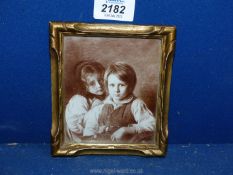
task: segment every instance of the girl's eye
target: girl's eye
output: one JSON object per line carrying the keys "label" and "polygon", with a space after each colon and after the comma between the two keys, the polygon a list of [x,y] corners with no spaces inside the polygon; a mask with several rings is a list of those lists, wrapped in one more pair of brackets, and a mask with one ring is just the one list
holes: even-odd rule
{"label": "girl's eye", "polygon": [[95,84],[94,80],[93,82],[92,80],[89,84],[89,86],[94,86]]}
{"label": "girl's eye", "polygon": [[122,87],[127,86],[125,84],[121,84],[118,86]]}
{"label": "girl's eye", "polygon": [[114,87],[114,84],[109,84],[110,87]]}

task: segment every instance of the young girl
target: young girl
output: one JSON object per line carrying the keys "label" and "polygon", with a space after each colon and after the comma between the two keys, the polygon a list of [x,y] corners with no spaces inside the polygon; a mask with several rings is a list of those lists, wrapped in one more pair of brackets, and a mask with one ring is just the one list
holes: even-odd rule
{"label": "young girl", "polygon": [[103,143],[121,142],[124,143],[142,143],[145,141],[151,141],[153,137],[152,136],[155,130],[155,118],[150,110],[148,109],[143,101],[133,95],[133,91],[135,87],[136,83],[136,74],[133,68],[127,64],[119,62],[111,65],[107,68],[104,77],[105,83],[109,96],[105,99],[104,104],[98,106],[89,111],[86,115],[86,126],[83,133],[84,136],[92,136],[91,139],[96,138],[96,140],[100,140],[104,141]]}
{"label": "young girl", "polygon": [[81,61],[75,66],[75,70],[74,74],[76,78],[77,88],[77,94],[72,97],[69,101],[66,107],[65,111],[66,129],[66,133],[69,141],[74,142],[80,142],[83,131],[85,124],[84,116],[90,109],[102,103],[102,101],[105,97],[105,92],[103,82],[105,68],[99,63],[94,61]]}

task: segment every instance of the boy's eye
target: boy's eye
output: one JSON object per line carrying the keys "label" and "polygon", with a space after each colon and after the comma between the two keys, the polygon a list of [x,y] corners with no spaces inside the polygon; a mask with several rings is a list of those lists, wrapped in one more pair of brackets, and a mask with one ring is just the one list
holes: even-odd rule
{"label": "boy's eye", "polygon": [[110,87],[114,87],[114,84],[109,84]]}
{"label": "boy's eye", "polygon": [[92,86],[96,85],[95,84],[95,83],[96,82],[92,81],[87,85]]}
{"label": "boy's eye", "polygon": [[125,84],[121,84],[118,86],[122,87],[127,86]]}

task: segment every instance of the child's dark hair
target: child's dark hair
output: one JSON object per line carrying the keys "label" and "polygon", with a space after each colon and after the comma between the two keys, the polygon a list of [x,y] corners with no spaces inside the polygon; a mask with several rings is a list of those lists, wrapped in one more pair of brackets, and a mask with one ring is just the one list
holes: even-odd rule
{"label": "child's dark hair", "polygon": [[128,91],[128,94],[134,93],[133,92],[136,85],[137,80],[135,71],[134,70],[131,66],[123,62],[118,62],[114,63],[109,66],[108,67],[106,71],[105,70],[104,79],[106,88],[107,90],[108,84],[108,77],[110,74],[114,74],[118,76],[120,80],[125,82],[128,86],[127,93]]}
{"label": "child's dark hair", "polygon": [[101,63],[95,61],[89,60],[83,60],[85,61],[81,61],[76,64],[74,69],[74,73],[77,86],[77,93],[83,96],[87,96],[89,94],[87,90],[86,89],[86,79],[87,75],[92,74],[94,73],[100,75],[98,76],[103,77],[104,75],[105,69]]}

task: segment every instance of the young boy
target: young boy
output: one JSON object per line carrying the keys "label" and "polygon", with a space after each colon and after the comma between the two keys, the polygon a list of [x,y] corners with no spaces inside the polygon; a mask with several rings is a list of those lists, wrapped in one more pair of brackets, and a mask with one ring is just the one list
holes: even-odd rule
{"label": "young boy", "polygon": [[90,109],[102,103],[105,96],[105,92],[103,82],[105,68],[99,63],[94,61],[83,61],[78,63],[75,67],[75,71],[74,73],[76,78],[77,88],[77,94],[72,97],[69,101],[66,107],[65,113],[66,127],[66,136],[70,142],[80,142],[85,124],[84,116]]}
{"label": "young boy", "polygon": [[135,97],[133,94],[137,79],[136,78],[136,74],[133,68],[127,64],[121,62],[117,62],[117,63],[110,65],[107,69],[104,76],[105,85],[107,89],[109,96],[105,99],[104,104],[98,106],[89,111],[86,115],[86,125],[83,134],[86,138],[92,136],[92,139],[100,140],[104,143],[110,143],[114,142],[123,143],[142,143],[145,141],[151,141],[153,137],[152,136],[155,130],[155,118],[150,110],[148,109],[143,101]]}

